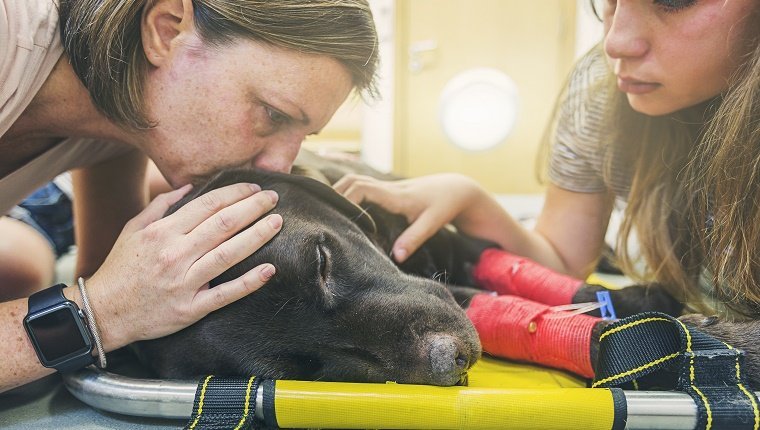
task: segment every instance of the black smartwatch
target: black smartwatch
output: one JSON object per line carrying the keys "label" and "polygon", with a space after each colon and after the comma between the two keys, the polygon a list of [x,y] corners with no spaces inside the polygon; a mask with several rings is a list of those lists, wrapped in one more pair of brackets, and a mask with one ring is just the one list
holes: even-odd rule
{"label": "black smartwatch", "polygon": [[23,321],[24,326],[40,361],[43,366],[56,369],[61,372],[68,372],[80,369],[94,363],[95,359],[92,355],[93,342],[83,314],[75,303],[69,300],[63,295],[62,290],[67,285],[59,284],[34,294],[28,298],[28,312]]}

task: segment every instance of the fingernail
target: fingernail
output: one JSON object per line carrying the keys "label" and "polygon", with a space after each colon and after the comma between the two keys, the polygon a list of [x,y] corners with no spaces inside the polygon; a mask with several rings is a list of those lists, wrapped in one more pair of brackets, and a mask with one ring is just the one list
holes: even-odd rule
{"label": "fingernail", "polygon": [[397,262],[402,262],[406,259],[407,255],[407,251],[403,248],[399,248],[394,250],[393,251],[392,253],[394,258]]}
{"label": "fingernail", "polygon": [[255,192],[257,192],[261,191],[261,187],[257,184],[250,183],[249,185],[251,189]]}
{"label": "fingernail", "polygon": [[277,203],[277,202],[279,198],[278,194],[275,191],[271,190],[266,190],[262,192],[270,197],[272,204]]}
{"label": "fingernail", "polygon": [[273,265],[269,264],[265,264],[262,268],[260,272],[261,276],[261,279],[265,281],[270,279],[275,273],[275,269]]}
{"label": "fingernail", "polygon": [[267,221],[270,226],[275,229],[279,229],[282,225],[282,217],[276,214],[274,214],[267,217]]}

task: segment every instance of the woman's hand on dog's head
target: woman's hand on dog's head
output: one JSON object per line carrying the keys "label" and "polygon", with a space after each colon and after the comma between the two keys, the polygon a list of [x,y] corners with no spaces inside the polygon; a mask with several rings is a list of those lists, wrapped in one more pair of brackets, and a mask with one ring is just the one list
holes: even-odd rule
{"label": "woman's hand on dog's head", "polygon": [[213,190],[189,202],[173,214],[163,217],[168,209],[190,191],[190,186],[160,195],[125,226],[105,262],[87,282],[91,303],[107,350],[115,349],[135,341],[161,337],[187,327],[211,312],[235,301],[260,288],[275,273],[272,264],[259,265],[238,278],[209,289],[209,281],[256,251],[278,233],[283,222],[279,214],[271,214],[253,223],[276,206],[278,195],[272,191],[262,191],[258,185],[240,183]]}

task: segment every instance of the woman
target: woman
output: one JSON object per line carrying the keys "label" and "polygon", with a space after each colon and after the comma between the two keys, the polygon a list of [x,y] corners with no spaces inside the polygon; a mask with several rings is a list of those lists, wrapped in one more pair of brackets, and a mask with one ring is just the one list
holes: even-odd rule
{"label": "woman", "polygon": [[[628,200],[618,245],[627,274],[666,285],[675,296],[690,303],[692,309],[707,312],[723,311],[716,303],[723,302],[742,315],[759,320],[760,290],[760,184],[757,174],[760,156],[760,3],[753,0],[610,0],[603,3],[604,43],[580,60],[558,105],[551,140],[548,187],[544,206],[534,231],[523,229],[475,182],[459,175],[444,174],[386,184],[359,176],[345,177],[335,187],[354,201],[371,200],[405,215],[413,223],[394,244],[395,259],[402,261],[436,230],[450,222],[466,233],[495,241],[503,248],[580,279],[589,275],[599,259],[609,218],[616,198]],[[758,351],[743,330],[734,330],[722,321],[709,328],[750,351]],[[636,258],[627,246],[635,228],[646,265],[644,272],[636,270]],[[757,322],[750,322],[756,334],[760,329]]]}
{"label": "woman", "polygon": [[[275,273],[272,264],[263,264],[237,279],[209,290],[207,282],[275,236],[283,221],[276,213],[254,222],[276,205],[277,195],[254,184],[237,184],[209,194],[162,220],[165,210],[189,191],[190,184],[224,167],[249,165],[277,171],[288,171],[305,136],[320,131],[353,88],[372,91],[377,57],[375,28],[366,0],[319,1],[251,0],[165,0],[124,2],[113,0],[60,0],[60,7],[47,0],[19,1],[5,0],[0,15],[0,39],[5,41],[0,51],[0,214],[36,188],[65,170],[74,169],[76,240],[78,247],[77,274],[89,276],[85,288],[106,352],[140,339],[160,337],[188,326],[210,312],[256,290]],[[42,366],[21,322],[27,312],[26,298],[0,303],[0,336],[10,344],[0,366],[0,391],[37,379],[52,371]],[[144,171],[149,157],[176,190],[162,195],[145,207]],[[76,288],[64,288],[63,294],[82,308],[82,297]]]}

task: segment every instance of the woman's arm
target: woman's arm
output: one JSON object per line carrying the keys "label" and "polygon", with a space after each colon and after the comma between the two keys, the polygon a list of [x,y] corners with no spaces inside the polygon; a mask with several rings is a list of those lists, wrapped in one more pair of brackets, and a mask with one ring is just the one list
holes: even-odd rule
{"label": "woman's arm", "polygon": [[[22,322],[27,313],[27,297],[8,302],[0,303],[0,339],[4,339],[3,357],[0,361],[0,393],[43,377],[54,372],[54,369],[46,368],[41,365],[24,328]],[[68,287],[63,290],[66,297],[70,300],[75,302],[79,308],[83,309],[80,295],[76,288]]]}
{"label": "woman's arm", "polygon": [[[90,305],[106,351],[114,350],[135,341],[155,338],[168,335],[192,324],[206,315],[255,291],[275,274],[275,266],[265,263],[234,279],[209,289],[209,281],[256,251],[274,236],[282,227],[282,218],[276,213],[257,220],[275,207],[278,197],[273,191],[262,191],[258,185],[241,183],[213,190],[191,201],[170,216],[162,217],[169,207],[178,201],[191,189],[190,185],[158,196],[144,210],[127,222],[104,261],[86,282]],[[0,363],[0,392],[32,381],[52,372],[40,365],[23,328],[22,321],[27,311],[27,298],[0,304],[0,335],[10,343]],[[97,200],[86,203],[92,208],[94,228],[109,233],[110,220],[97,221]],[[85,250],[88,257],[86,270],[95,267],[94,261],[102,258],[102,249],[96,246]],[[77,289],[65,288],[65,294],[80,305]],[[111,193],[110,198],[119,196]]]}

